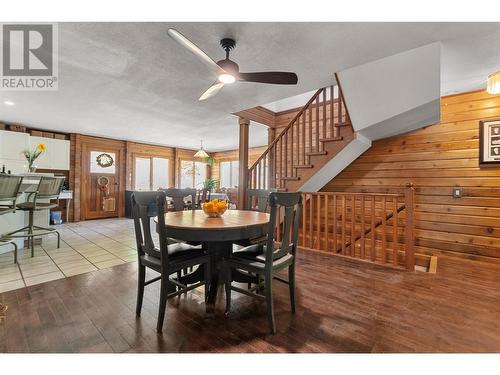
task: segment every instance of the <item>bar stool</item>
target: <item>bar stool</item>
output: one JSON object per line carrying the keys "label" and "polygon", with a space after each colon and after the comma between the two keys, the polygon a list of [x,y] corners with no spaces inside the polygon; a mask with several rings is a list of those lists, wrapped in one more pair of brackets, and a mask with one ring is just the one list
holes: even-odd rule
{"label": "bar stool", "polygon": [[[10,213],[14,213],[16,210],[16,202],[17,198],[23,178],[24,177],[19,176],[0,174],[0,215],[2,215]],[[14,263],[17,264],[18,247],[15,241],[7,237],[1,236],[0,239],[0,246],[7,245],[11,244],[14,248]]]}
{"label": "bar stool", "polygon": [[[34,237],[52,234],[57,234],[57,247],[60,248],[60,233],[54,228],[46,227],[42,227],[34,225],[34,211],[48,210],[58,206],[58,203],[51,203],[50,201],[58,198],[61,192],[65,178],[63,177],[52,177],[42,176],[40,180],[36,191],[31,192],[27,192],[27,197],[26,202],[20,203],[16,205],[16,209],[29,212],[29,221],[28,225],[18,230],[11,232],[6,235],[9,238],[28,238],[28,248],[31,244],[31,256],[34,257]],[[39,202],[39,200],[49,200],[49,202]]]}

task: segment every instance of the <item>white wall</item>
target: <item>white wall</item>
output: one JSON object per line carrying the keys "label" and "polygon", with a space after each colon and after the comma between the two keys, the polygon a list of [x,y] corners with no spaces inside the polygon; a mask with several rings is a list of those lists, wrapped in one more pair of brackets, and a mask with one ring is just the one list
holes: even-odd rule
{"label": "white wall", "polygon": [[[386,120],[430,103],[434,103],[435,109],[439,114],[440,82],[440,42],[427,45],[365,64],[342,71],[338,73],[340,82],[355,131],[365,129],[375,124],[379,124]],[[427,113],[423,113],[426,120],[430,117]]]}

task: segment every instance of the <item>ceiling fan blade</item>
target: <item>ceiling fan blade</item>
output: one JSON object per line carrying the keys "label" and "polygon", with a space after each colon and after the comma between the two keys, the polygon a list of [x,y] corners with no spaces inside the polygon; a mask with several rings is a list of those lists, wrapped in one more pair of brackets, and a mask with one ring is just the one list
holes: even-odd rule
{"label": "ceiling fan blade", "polygon": [[239,73],[239,80],[250,82],[266,83],[273,84],[297,84],[298,80],[297,75],[291,72],[255,72],[251,73]]}
{"label": "ceiling fan blade", "polygon": [[224,83],[217,81],[200,96],[199,101],[202,101],[214,96],[221,90],[224,85]]}
{"label": "ceiling fan blade", "polygon": [[212,59],[204,52],[198,47],[178,31],[170,27],[167,31],[168,35],[178,43],[187,49],[194,54],[203,62],[209,67],[213,70],[219,74],[224,73],[224,70]]}

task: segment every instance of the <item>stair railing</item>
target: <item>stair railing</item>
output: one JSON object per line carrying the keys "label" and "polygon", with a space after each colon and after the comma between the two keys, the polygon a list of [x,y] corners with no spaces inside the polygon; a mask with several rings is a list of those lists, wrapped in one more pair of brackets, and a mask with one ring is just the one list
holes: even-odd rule
{"label": "stair railing", "polygon": [[339,126],[351,124],[339,86],[329,86],[319,89],[299,111],[248,170],[248,180],[249,188],[264,189],[273,188],[284,189],[286,180],[298,180],[297,169],[311,167],[310,156],[325,154],[322,142],[340,138]]}
{"label": "stair railing", "polygon": [[325,192],[303,193],[303,200],[302,223],[299,241],[299,246],[309,249],[382,264],[414,270],[415,266],[414,241],[414,185],[408,184],[401,193],[390,194],[374,193],[342,192]]}

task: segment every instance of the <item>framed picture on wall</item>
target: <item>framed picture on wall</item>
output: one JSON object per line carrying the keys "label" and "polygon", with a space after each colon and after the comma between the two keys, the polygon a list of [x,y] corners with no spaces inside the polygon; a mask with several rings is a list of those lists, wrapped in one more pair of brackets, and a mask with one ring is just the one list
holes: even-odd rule
{"label": "framed picture on wall", "polygon": [[496,165],[500,166],[500,119],[492,119],[490,120],[484,120],[480,121],[479,138],[480,143],[479,162],[480,166],[491,166]]}

